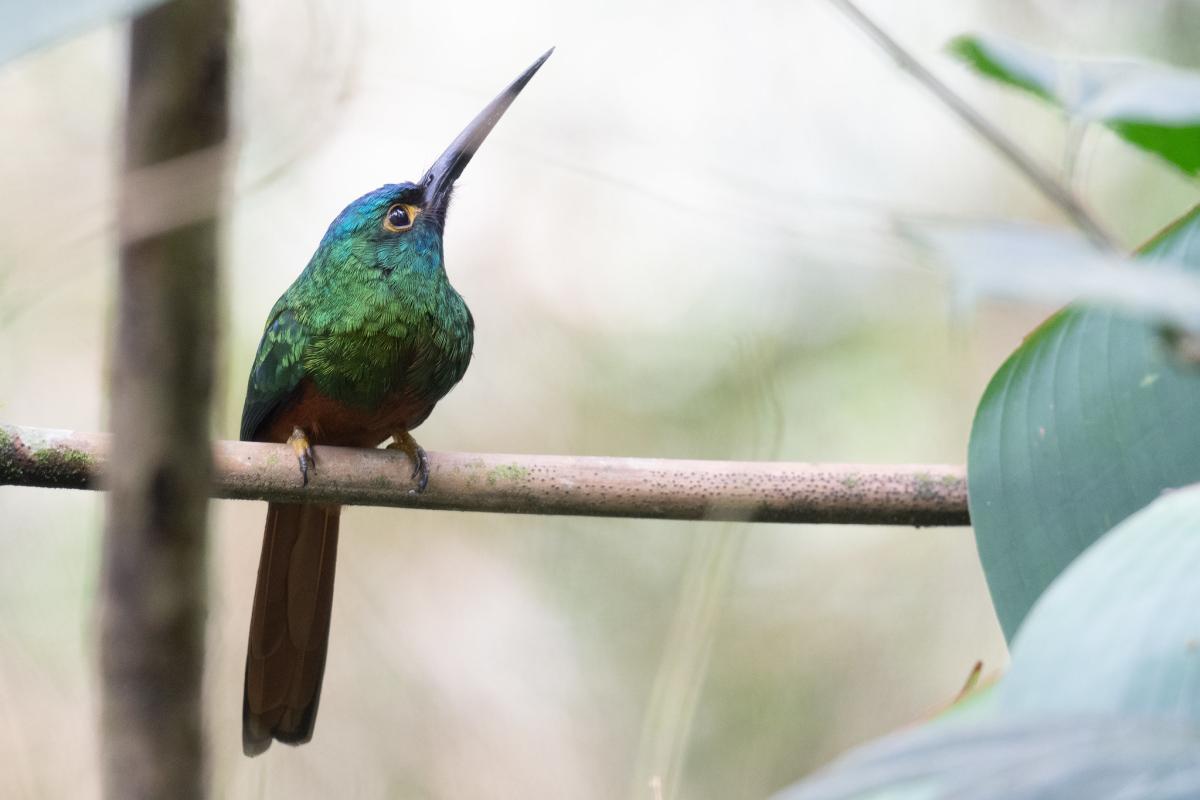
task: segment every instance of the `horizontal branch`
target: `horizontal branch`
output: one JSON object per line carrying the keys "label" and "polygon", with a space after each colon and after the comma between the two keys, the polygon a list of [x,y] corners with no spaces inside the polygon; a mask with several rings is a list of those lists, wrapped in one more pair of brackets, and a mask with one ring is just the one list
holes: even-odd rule
{"label": "horizontal branch", "polygon": [[[965,473],[962,466],[822,464],[429,452],[430,481],[424,494],[412,495],[411,463],[398,451],[317,446],[316,467],[307,486],[302,486],[295,456],[287,445],[224,441],[214,445],[214,497],[292,502],[317,502],[465,511],[673,519],[934,526],[969,525]],[[100,489],[111,453],[108,435],[0,425],[0,484],[82,489]]]}

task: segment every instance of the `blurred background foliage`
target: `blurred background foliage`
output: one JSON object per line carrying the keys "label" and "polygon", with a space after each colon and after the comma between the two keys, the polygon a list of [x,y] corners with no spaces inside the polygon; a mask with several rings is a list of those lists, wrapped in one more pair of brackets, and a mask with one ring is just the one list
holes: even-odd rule
{"label": "blurred background foliage", "polygon": [[[822,2],[750,4],[535,3],[451,5],[272,1],[241,5],[237,22],[235,163],[225,233],[223,350],[214,436],[235,437],[248,366],[269,306],[303,266],[329,221],[351,199],[381,183],[414,178],[511,73],[553,43],[557,54],[497,130],[462,181],[447,229],[447,268],[477,317],[477,353],[469,374],[418,433],[429,449],[829,461],[963,462],[973,409],[991,373],[1048,310],[984,305],[967,318],[950,302],[954,287],[916,258],[895,225],[928,218],[1059,221],[1045,201]],[[207,702],[215,797],[650,797],[656,775],[667,798],[756,797],[780,788],[848,746],[928,715],[950,702],[978,658],[993,672],[1008,658],[967,531],[592,520],[351,509],[346,517],[321,724],[311,745],[246,761],[238,742],[245,639],[264,508],[256,503],[215,502]],[[115,174],[126,31],[115,22],[0,67],[0,207],[0,419],[16,424],[95,430],[102,427],[114,252]],[[99,496],[0,487],[0,797],[96,796],[93,592],[101,505]],[[1059,53],[1138,55],[1199,68],[1200,8],[1183,1],[933,0],[899,10],[877,1],[865,9],[1046,163],[1062,162],[1069,133],[1040,102],[980,81],[940,52],[963,30],[990,30]],[[1195,201],[1193,183],[1099,129],[1088,136],[1072,175],[1079,190],[1128,246],[1140,242]]]}

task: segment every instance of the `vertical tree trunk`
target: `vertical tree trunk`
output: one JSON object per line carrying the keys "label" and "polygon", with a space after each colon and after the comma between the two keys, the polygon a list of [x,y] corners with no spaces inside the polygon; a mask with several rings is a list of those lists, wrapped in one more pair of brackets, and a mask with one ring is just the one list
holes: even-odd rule
{"label": "vertical tree trunk", "polygon": [[121,237],[117,333],[112,376],[112,420],[114,456],[108,475],[110,493],[104,542],[101,590],[102,746],[105,796],[112,798],[198,798],[205,793],[205,776],[200,703],[206,585],[205,522],[211,468],[208,434],[216,302],[217,213],[221,182],[221,148],[227,125],[228,0],[175,0],[139,16],[132,24],[120,225]]}

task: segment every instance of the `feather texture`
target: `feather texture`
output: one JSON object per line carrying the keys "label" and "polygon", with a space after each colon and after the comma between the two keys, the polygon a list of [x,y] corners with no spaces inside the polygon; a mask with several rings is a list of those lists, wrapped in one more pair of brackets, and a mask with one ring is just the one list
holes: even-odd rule
{"label": "feather texture", "polygon": [[256,755],[266,750],[273,738],[295,745],[311,739],[322,686],[330,626],[340,510],[338,506],[269,503],[249,636],[243,707],[243,748],[247,755]]}
{"label": "feather texture", "polygon": [[[373,447],[392,435],[416,428],[464,374],[472,354],[474,323],[465,303],[448,281],[442,261],[441,214],[419,215],[410,230],[389,233],[382,223],[388,208],[420,191],[412,184],[387,185],[354,201],[331,225],[308,265],[271,311],[250,373],[241,427],[242,440],[284,442],[299,427],[312,444]],[[243,709],[243,743],[249,756],[265,751],[273,739],[293,744],[308,741],[313,731],[327,649],[339,515],[337,506],[271,504],[269,508],[251,624]],[[314,474],[320,475],[318,448]]]}

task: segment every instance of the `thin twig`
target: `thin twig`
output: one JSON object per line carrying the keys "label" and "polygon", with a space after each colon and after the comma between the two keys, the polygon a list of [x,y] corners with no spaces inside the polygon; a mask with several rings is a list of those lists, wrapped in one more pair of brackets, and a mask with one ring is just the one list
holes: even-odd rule
{"label": "thin twig", "polygon": [[[225,441],[215,443],[213,497],[291,502],[318,502],[484,512],[701,520],[950,526],[969,524],[965,472],[962,466],[820,464],[429,452],[431,476],[425,493],[412,495],[411,464],[397,451],[316,447],[316,469],[307,487],[302,485],[293,452],[285,445]],[[85,489],[102,488],[109,463],[110,438],[106,435],[0,425],[0,484]]]}
{"label": "thin twig", "polygon": [[1120,252],[1117,241],[1087,210],[1067,187],[1020,148],[1017,144],[934,75],[850,0],[828,0],[867,34],[906,71],[921,83],[976,132],[991,144],[1021,172],[1053,203],[1059,207],[1090,240],[1100,248]]}

